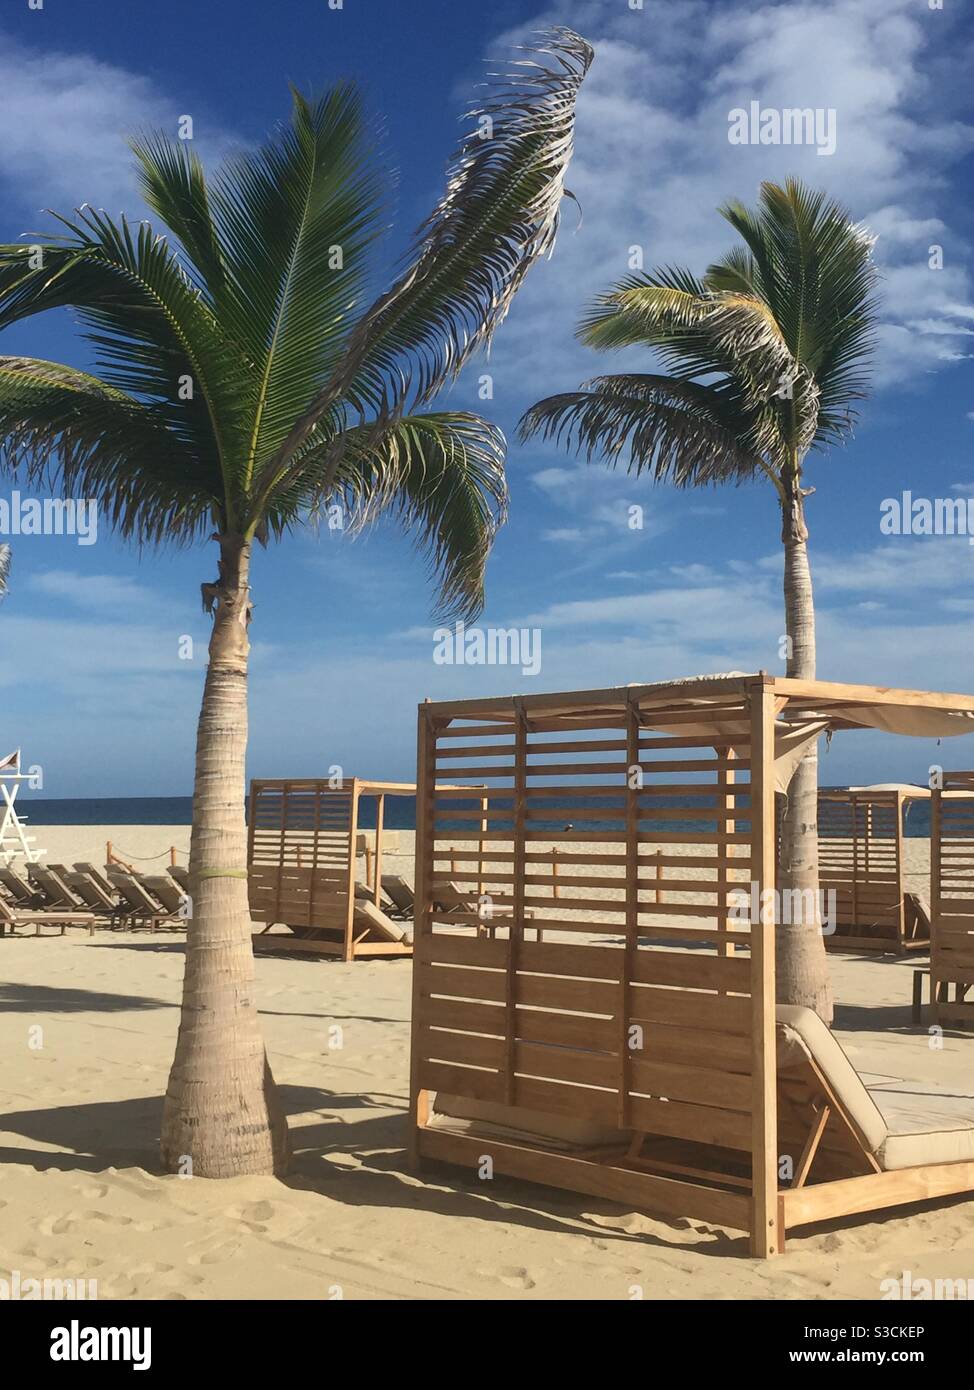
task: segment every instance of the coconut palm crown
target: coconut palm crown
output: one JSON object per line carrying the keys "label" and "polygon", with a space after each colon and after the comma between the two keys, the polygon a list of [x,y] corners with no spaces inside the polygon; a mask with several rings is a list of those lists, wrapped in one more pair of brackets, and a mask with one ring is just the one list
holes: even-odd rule
{"label": "coconut palm crown", "polygon": [[[719,210],[741,240],[699,278],[688,269],[668,268],[631,276],[599,298],[579,327],[580,340],[600,350],[639,346],[654,350],[665,372],[601,376],[537,403],[521,418],[521,439],[542,436],[586,457],[683,487],[768,479],[775,490],[783,525],[786,675],[811,680],[816,674],[815,629],[805,507],[804,464],[809,451],[844,441],[854,423],[855,405],[866,393],[876,314],[873,238],[828,196],[789,179],[783,186],[763,183],[756,211],[734,201]],[[804,759],[790,786],[781,832],[781,878],[786,886],[818,889],[815,750]],[[829,1019],[831,1006],[823,944],[819,933],[783,928],[778,933],[778,990],[783,1001],[808,1005]]]}

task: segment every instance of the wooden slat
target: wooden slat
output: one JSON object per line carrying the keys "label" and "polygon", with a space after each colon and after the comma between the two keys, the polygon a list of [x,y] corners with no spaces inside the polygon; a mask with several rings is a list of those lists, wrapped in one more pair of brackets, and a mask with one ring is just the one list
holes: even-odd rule
{"label": "wooden slat", "polygon": [[454,1134],[442,1129],[426,1129],[419,1135],[418,1144],[421,1155],[463,1166],[475,1173],[485,1153],[491,1156],[495,1171],[516,1178],[582,1193],[673,1216],[688,1217],[746,1231],[750,1219],[749,1198],[713,1188],[538,1149],[476,1137]]}
{"label": "wooden slat", "polygon": [[682,989],[660,989],[638,986],[632,990],[630,1001],[632,1020],[643,1023],[659,1022],[685,1025],[694,1024],[704,1031],[745,1035],[750,1031],[751,1000],[744,997],[702,994]]}
{"label": "wooden slat", "polygon": [[752,687],[750,694],[750,742],[752,801],[751,857],[753,877],[758,887],[758,900],[762,904],[761,919],[751,929],[751,1015],[749,1025],[752,1047],[752,1112],[749,1118],[753,1189],[752,1195],[751,1252],[764,1257],[780,1252],[783,1236],[778,1202],[777,1149],[775,995],[774,975],[776,858],[774,739],[775,706],[773,688],[766,685]]}

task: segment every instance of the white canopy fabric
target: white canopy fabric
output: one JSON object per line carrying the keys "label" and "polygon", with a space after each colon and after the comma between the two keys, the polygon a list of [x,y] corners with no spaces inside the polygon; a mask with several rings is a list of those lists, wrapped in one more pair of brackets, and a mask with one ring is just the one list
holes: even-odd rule
{"label": "white canopy fabric", "polygon": [[891,733],[909,736],[939,738],[974,733],[974,713],[966,711],[943,711],[911,706],[880,705],[868,706],[855,706],[850,707],[830,706],[829,714],[845,721]]}

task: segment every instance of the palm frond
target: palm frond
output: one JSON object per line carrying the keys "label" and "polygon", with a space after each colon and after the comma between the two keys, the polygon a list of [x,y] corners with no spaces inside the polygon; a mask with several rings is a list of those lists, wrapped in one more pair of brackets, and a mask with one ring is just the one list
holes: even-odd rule
{"label": "palm frond", "polygon": [[[314,471],[305,474],[305,500],[341,495],[355,530],[370,524],[389,509],[415,534],[417,545],[428,556],[431,574],[439,590],[439,614],[471,617],[482,607],[486,561],[497,530],[507,518],[508,496],[504,471],[505,441],[499,429],[470,412],[431,412],[405,416],[390,425],[378,442],[371,426],[354,427],[346,431],[336,475],[319,494]],[[329,468],[327,451],[316,462],[324,469]]]}
{"label": "palm frond", "polygon": [[124,218],[118,223],[90,208],[79,210],[75,220],[57,217],[67,231],[58,241],[41,247],[41,263],[34,267],[32,246],[0,246],[0,328],[49,308],[70,307],[77,312],[95,349],[100,375],[106,383],[149,402],[186,447],[198,453],[215,452],[225,476],[227,493],[232,495],[234,470],[242,450],[235,424],[240,396],[246,377],[244,362],[199,290],[191,282],[167,242],[143,222],[136,229]]}
{"label": "palm frond", "polygon": [[518,424],[519,437],[524,441],[536,436],[553,441],[591,461],[599,458],[612,468],[623,462],[629,471],[682,486],[732,480],[739,482],[750,479],[760,465],[756,448],[748,446],[748,430],[753,423],[742,395],[731,383],[718,388],[659,375],[629,375],[602,376],[585,383],[581,391],[552,396],[532,406]]}
{"label": "palm frond", "polygon": [[342,365],[296,423],[267,470],[273,475],[283,460],[299,451],[324,414],[340,399],[348,400],[353,408],[389,419],[426,402],[481,348],[489,344],[532,264],[553,249],[573,144],[576,98],[593,56],[590,45],[569,29],[554,29],[509,70],[493,80],[493,93],[468,117],[475,127],[463,138],[447,173],[447,192],[421,228],[401,275],[364,315],[350,337]]}
{"label": "palm frond", "polygon": [[369,247],[378,235],[383,171],[374,157],[374,135],[364,118],[361,97],[353,86],[341,83],[312,101],[293,88],[291,121],[257,152],[236,158],[214,181],[212,198],[219,237],[227,261],[228,291],[219,298],[222,325],[243,345],[253,370],[254,386],[246,464],[248,478],[255,475],[278,451],[297,419],[345,358],[351,313],[366,284]]}
{"label": "palm frond", "polygon": [[220,518],[223,501],[221,477],[214,458],[195,458],[149,406],[88,374],[59,364],[36,359],[0,357],[0,470],[18,473],[95,503],[101,515],[125,535],[156,543],[171,540],[180,544],[199,537]]}

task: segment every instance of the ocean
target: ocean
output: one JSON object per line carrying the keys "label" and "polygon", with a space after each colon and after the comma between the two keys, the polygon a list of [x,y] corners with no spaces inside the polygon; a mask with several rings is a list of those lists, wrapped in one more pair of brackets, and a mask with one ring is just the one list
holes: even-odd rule
{"label": "ocean", "polygon": [[[62,799],[28,796],[21,793],[16,804],[31,825],[190,825],[192,797],[94,798]],[[415,797],[388,797],[385,806],[385,824],[388,829],[415,830]],[[929,802],[917,801],[907,808],[905,835],[911,838],[930,837],[930,811]],[[675,808],[706,807],[714,804],[706,797],[688,797],[680,801],[675,799],[657,800],[655,804]],[[360,828],[375,828],[375,801],[367,797],[360,804]],[[669,830],[709,829],[714,827],[702,821],[668,821],[657,828]],[[556,831],[564,829],[564,822],[536,820],[532,828]],[[624,821],[598,821],[602,830],[624,829]],[[592,797],[592,807],[606,805],[606,798]],[[458,823],[444,827],[458,830],[469,827]],[[593,826],[593,839],[598,838]]]}

